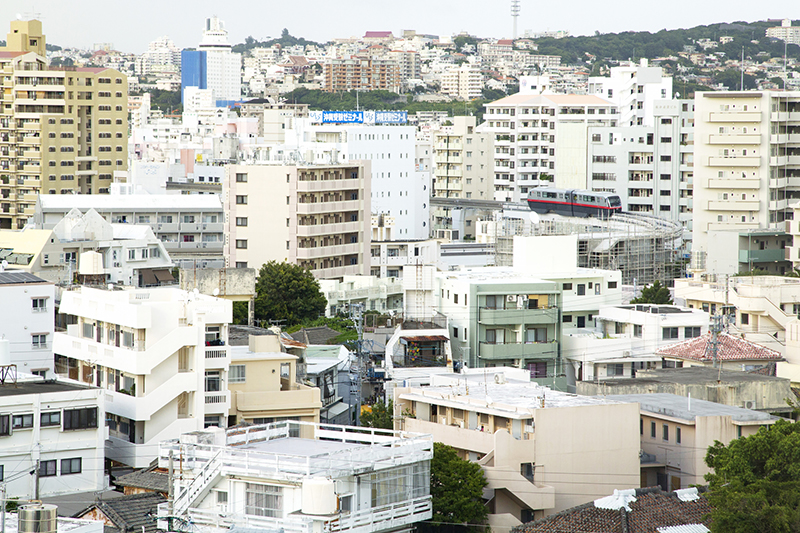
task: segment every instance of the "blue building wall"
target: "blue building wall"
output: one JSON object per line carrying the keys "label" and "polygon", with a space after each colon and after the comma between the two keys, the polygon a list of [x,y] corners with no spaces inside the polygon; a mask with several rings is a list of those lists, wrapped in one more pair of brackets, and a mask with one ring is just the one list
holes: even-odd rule
{"label": "blue building wall", "polygon": [[201,89],[207,89],[207,64],[205,51],[187,50],[182,50],[181,55],[181,102],[184,103],[184,93],[186,87],[197,87]]}

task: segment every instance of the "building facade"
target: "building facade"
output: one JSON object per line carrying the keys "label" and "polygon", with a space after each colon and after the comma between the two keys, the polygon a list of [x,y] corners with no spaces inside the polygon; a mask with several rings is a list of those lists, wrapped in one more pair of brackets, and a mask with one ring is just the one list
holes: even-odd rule
{"label": "building facade", "polygon": [[45,54],[45,40],[40,20],[23,21],[12,21],[6,47],[0,50],[0,70],[6,81],[4,104],[0,110],[0,228],[21,228],[32,214],[38,194],[107,194],[116,172],[126,172],[128,163],[127,77],[118,71],[104,68],[71,68],[62,70],[48,69]]}
{"label": "building facade", "polygon": [[232,317],[232,305],[230,301],[172,288],[128,290],[109,290],[82,287],[62,293],[60,312],[71,317],[67,331],[55,335],[56,373],[102,388],[107,399],[109,436],[106,454],[108,458],[136,468],[147,466],[157,454],[157,443],[211,425],[226,426],[231,400],[227,387],[230,350],[227,341],[227,329]]}
{"label": "building facade", "polygon": [[395,92],[400,92],[401,84],[401,75],[398,63],[395,59],[373,57],[357,55],[349,58],[335,59],[328,59],[323,66],[323,73],[324,79],[323,90],[329,92],[385,90]]}
{"label": "building facade", "polygon": [[3,304],[0,308],[0,344],[4,340],[8,349],[8,360],[0,364],[16,364],[18,371],[48,378],[53,377],[53,353],[52,346],[55,329],[54,321],[55,311],[55,287],[53,283],[26,272],[5,270],[0,267],[0,300]]}

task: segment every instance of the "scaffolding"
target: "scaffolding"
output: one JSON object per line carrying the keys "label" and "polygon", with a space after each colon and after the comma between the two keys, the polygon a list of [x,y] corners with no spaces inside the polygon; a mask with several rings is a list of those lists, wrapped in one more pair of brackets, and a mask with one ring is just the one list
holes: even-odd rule
{"label": "scaffolding", "polygon": [[623,284],[649,284],[657,280],[665,281],[684,276],[687,261],[684,247],[682,226],[678,223],[650,215],[638,213],[619,213],[608,219],[565,217],[558,215],[542,215],[536,224],[526,218],[507,218],[497,214],[494,221],[481,221],[484,237],[494,242],[495,250],[495,264],[499,266],[513,266],[513,236],[533,236],[578,235],[578,267],[620,270]]}

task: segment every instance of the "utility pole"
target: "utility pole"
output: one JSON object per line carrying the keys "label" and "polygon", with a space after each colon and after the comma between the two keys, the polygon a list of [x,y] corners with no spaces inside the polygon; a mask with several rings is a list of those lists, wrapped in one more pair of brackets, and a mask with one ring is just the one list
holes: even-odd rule
{"label": "utility pole", "polygon": [[34,500],[39,501],[40,499],[40,460],[37,458],[35,468],[35,483]]}
{"label": "utility pole", "polygon": [[363,308],[362,304],[350,304],[349,309],[349,317],[354,323],[358,336],[354,353],[355,357],[351,362],[350,368],[351,382],[351,401],[354,393],[356,397],[356,402],[355,425],[360,426],[361,400],[362,393],[363,333]]}
{"label": "utility pole", "polygon": [[711,318],[711,324],[710,328],[712,335],[711,339],[707,347],[707,355],[711,356],[713,363],[713,367],[716,368],[719,366],[718,356],[719,340],[718,335],[723,329],[722,321],[723,317],[722,315],[716,315]]}
{"label": "utility pole", "polygon": [[174,467],[173,450],[169,450],[168,459],[168,507],[169,511],[168,524],[168,531],[172,531],[172,518],[174,515]]}

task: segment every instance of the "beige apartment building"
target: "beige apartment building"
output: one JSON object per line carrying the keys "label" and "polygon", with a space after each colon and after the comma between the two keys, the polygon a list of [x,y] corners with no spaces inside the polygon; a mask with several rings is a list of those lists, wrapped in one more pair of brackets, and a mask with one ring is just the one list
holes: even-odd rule
{"label": "beige apartment building", "polygon": [[481,97],[483,88],[483,75],[481,72],[480,65],[475,64],[465,63],[460,66],[450,68],[442,73],[441,82],[441,93],[456,99],[467,101]]}
{"label": "beige apartment building", "polygon": [[[232,426],[242,422],[253,424],[265,424],[285,420],[293,420],[318,424],[321,406],[320,389],[302,384],[297,382],[297,364],[299,356],[282,350],[281,343],[287,341],[274,334],[267,335],[250,336],[248,346],[234,346],[231,350],[231,363],[229,369],[228,389],[231,393],[231,403],[228,425]],[[289,338],[300,349],[305,350],[305,345]]]}
{"label": "beige apartment building", "polygon": [[[709,233],[715,230],[735,231],[769,228],[784,229],[784,221],[791,219],[793,214],[790,206],[800,198],[800,92],[756,91],[698,92],[695,97],[695,162],[693,200],[693,251],[700,252],[699,257],[708,252],[711,240]],[[713,259],[704,262],[707,269],[713,270]]]}
{"label": "beige apartment building", "polygon": [[480,464],[489,483],[483,494],[488,497],[488,524],[496,531],[503,531],[603,496],[609,487],[630,487],[638,485],[640,440],[637,430],[639,405],[564,393],[531,383],[529,370],[507,368],[470,369],[460,374],[432,376],[431,386],[394,389],[395,429],[432,435],[435,441],[454,447],[461,457]]}
{"label": "beige apartment building", "polygon": [[242,164],[228,166],[224,187],[225,231],[227,238],[224,248],[227,266],[259,269],[263,264],[272,260],[297,264],[308,269],[319,279],[340,278],[346,275],[368,274],[370,262],[370,209],[371,175],[369,162],[358,161],[339,165],[296,165]]}
{"label": "beige apartment building", "polygon": [[355,91],[385,90],[395,92],[400,92],[401,82],[400,68],[396,59],[387,59],[362,56],[355,56],[345,59],[330,59],[323,65],[324,79],[323,91],[334,92],[357,90]]}
{"label": "beige apartment building", "polygon": [[0,87],[0,228],[21,228],[33,212],[38,194],[107,194],[115,172],[127,171],[127,100],[128,96],[127,77],[118,71],[104,68],[79,68],[49,69],[45,55],[45,38],[40,20],[14,20],[7,38],[7,45],[0,49],[0,75],[3,81]]}

